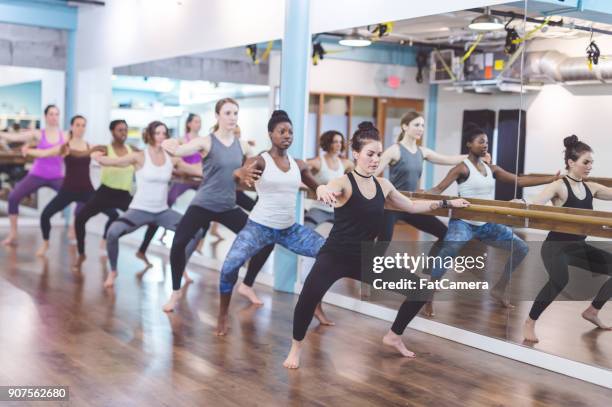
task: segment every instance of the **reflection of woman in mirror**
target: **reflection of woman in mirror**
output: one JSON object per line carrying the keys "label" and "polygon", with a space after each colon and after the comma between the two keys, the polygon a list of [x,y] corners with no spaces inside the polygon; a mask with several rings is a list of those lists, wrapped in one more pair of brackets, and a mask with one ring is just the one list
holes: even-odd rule
{"label": "reflection of woman in mirror", "polygon": [[[469,124],[464,131],[467,137],[468,157],[461,163],[452,168],[444,179],[429,192],[440,194],[454,182],[458,182],[458,195],[464,198],[495,199],[495,181],[512,184],[518,183],[520,187],[534,186],[554,182],[559,176],[518,176],[508,172],[498,166],[485,163],[483,159],[487,155],[488,145],[488,138],[484,131],[473,124]],[[449,220],[448,231],[445,236],[443,245],[438,254],[442,258],[449,256],[455,257],[466,243],[475,238],[488,245],[501,248],[510,252],[510,257],[504,268],[502,276],[491,291],[491,295],[502,303],[506,307],[512,307],[505,297],[505,290],[510,278],[510,274],[523,260],[528,252],[528,247],[522,239],[515,235],[510,227],[496,223],[482,222],[453,218]],[[432,279],[441,279],[446,270],[441,267],[434,267],[431,275]],[[433,316],[433,308],[428,307],[427,312]]]}
{"label": "reflection of woman in mirror", "polygon": [[[345,141],[343,135],[339,132],[334,130],[330,130],[323,133],[320,137],[319,145],[324,152],[313,158],[306,161],[312,173],[319,184],[326,184],[333,179],[341,176],[345,173],[353,170],[354,166],[350,160],[341,157],[340,155],[345,149]],[[310,208],[306,213],[304,219],[304,225],[313,229],[320,224],[327,222],[333,223],[333,209],[329,205],[325,205],[315,200]]]}
{"label": "reflection of woman in mirror", "polygon": [[[62,185],[63,176],[62,157],[57,156],[35,158],[33,165],[26,176],[15,185],[8,198],[8,210],[10,222],[10,233],[1,243],[5,245],[10,245],[16,243],[18,224],[19,203],[25,197],[35,192],[42,187],[48,187],[58,191]],[[64,133],[59,126],[60,111],[56,105],[48,105],[44,110],[45,128],[40,130],[23,130],[18,133],[0,132],[0,138],[9,142],[20,142],[24,143],[37,142],[37,149],[48,149],[65,143]]]}
{"label": "reflection of woman in mirror", "polygon": [[[424,135],[425,122],[423,116],[415,111],[409,111],[401,117],[401,132],[396,143],[385,150],[381,158],[380,166],[377,172],[377,176],[381,176],[388,165],[389,167],[389,179],[398,191],[414,191],[419,190],[423,166],[425,160],[435,164],[448,165],[460,164],[468,155],[458,155],[452,156],[440,154],[426,147],[417,145]],[[392,241],[394,226],[398,220],[402,220],[418,229],[434,236],[439,240],[443,239],[447,230],[446,226],[436,217],[427,215],[385,210],[384,226],[378,241]]]}
{"label": "reflection of woman in mirror", "polygon": [[[538,342],[535,330],[536,322],[540,316],[567,284],[569,279],[568,266],[578,267],[599,274],[612,276],[612,254],[585,243],[586,236],[551,231],[542,246],[541,255],[550,279],[536,297],[524,326],[524,337],[526,341]],[[570,208],[593,209],[593,198],[612,201],[612,188],[597,183],[583,181],[589,174],[593,165],[593,153],[590,147],[573,135],[564,139],[567,176],[550,184],[536,197],[530,203],[543,205],[550,201],[554,206]],[[589,307],[582,313],[582,317],[594,324],[599,328],[608,330],[612,328],[604,324],[599,318],[599,311],[612,295],[612,278],[607,278]]]}

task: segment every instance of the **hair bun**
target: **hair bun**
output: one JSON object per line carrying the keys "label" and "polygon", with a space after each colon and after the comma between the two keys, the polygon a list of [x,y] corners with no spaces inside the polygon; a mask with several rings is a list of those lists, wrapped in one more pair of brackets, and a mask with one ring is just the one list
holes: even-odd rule
{"label": "hair bun", "polygon": [[565,137],[563,142],[565,147],[568,148],[578,143],[579,141],[578,137],[576,135],[572,135],[567,137]]}
{"label": "hair bun", "polygon": [[464,131],[477,130],[481,130],[480,126],[473,122],[466,122],[463,128]]}
{"label": "hair bun", "polygon": [[276,117],[289,117],[286,111],[282,110],[276,110],[272,113],[271,117],[275,118]]}
{"label": "hair bun", "polygon": [[375,128],[374,124],[370,121],[364,121],[358,124],[358,128],[359,130],[363,130],[365,131],[375,129]]}

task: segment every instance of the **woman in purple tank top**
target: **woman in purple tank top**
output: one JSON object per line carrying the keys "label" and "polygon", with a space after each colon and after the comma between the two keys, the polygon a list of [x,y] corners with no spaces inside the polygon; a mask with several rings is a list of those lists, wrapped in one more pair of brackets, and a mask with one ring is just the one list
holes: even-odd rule
{"label": "woman in purple tank top", "polygon": [[[20,200],[35,192],[42,187],[48,187],[58,191],[62,185],[63,177],[63,165],[61,156],[35,158],[33,165],[27,175],[15,185],[8,198],[8,208],[10,223],[10,233],[1,243],[5,245],[15,244],[17,236],[17,224]],[[27,144],[33,141],[37,141],[37,149],[49,149],[65,143],[64,133],[59,126],[59,119],[60,113],[58,107],[54,105],[48,105],[44,110],[45,128],[40,130],[26,130],[16,134],[0,132],[0,138],[12,142],[22,142]]]}

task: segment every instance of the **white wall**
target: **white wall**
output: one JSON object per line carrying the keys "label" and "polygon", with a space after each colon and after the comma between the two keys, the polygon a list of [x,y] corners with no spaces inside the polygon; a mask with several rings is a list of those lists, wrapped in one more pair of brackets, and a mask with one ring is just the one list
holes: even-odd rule
{"label": "white wall", "polygon": [[62,71],[32,68],[9,66],[0,66],[0,86],[36,81],[41,81],[41,112],[48,104],[53,104],[59,107],[61,113],[64,114],[65,86],[65,73]]}
{"label": "white wall", "polygon": [[[182,6],[170,0],[107,0],[104,7],[84,7],[79,9],[76,52],[77,56],[77,69],[87,69],[107,64],[118,66],[243,45],[282,38],[284,29],[284,0],[253,1],[249,0],[182,0]],[[392,21],[487,5],[502,4],[506,0],[441,0],[425,2],[386,0],[379,0],[374,4],[368,0],[311,0],[312,8],[311,24],[313,33],[387,21]]]}

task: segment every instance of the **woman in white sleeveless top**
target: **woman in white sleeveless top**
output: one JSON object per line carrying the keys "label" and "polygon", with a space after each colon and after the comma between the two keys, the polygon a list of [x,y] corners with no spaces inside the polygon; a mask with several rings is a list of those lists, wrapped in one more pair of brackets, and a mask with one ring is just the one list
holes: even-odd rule
{"label": "woman in white sleeveless top", "polygon": [[[475,125],[471,124],[467,126],[465,130],[467,137],[468,157],[461,163],[452,168],[444,179],[435,187],[427,192],[441,194],[454,182],[458,183],[459,196],[463,198],[494,199],[495,195],[495,180],[505,183],[516,184],[520,187],[533,186],[550,183],[557,179],[559,175],[542,177],[534,176],[518,176],[508,172],[498,166],[486,163],[483,159],[487,154],[488,146],[488,139],[486,133]],[[504,225],[452,218],[448,225],[448,231],[445,236],[443,246],[438,255],[442,259],[456,256],[466,243],[475,238],[486,244],[504,249],[513,252],[504,268],[502,275],[491,291],[491,295],[498,300],[506,307],[512,307],[505,297],[505,290],[510,278],[510,274],[523,260],[528,252],[528,247],[522,239],[515,235],[510,227]],[[441,267],[434,267],[431,273],[431,278],[436,280],[441,279],[446,270]],[[433,317],[433,309],[430,304],[424,311]]]}
{"label": "woman in white sleeveless top", "polygon": [[[151,224],[161,226],[170,230],[175,230],[181,218],[181,214],[169,208],[167,203],[168,189],[174,167],[185,173],[196,175],[201,174],[201,164],[187,164],[181,158],[169,156],[161,147],[161,142],[168,138],[168,128],[163,122],[155,121],[149,124],[143,134],[143,138],[148,147],[142,151],[135,152],[119,157],[112,157],[104,156],[102,152],[95,152],[91,154],[92,158],[103,166],[123,167],[133,165],[135,169],[136,191],[127,211],[110,226],[107,235],[107,249],[111,270],[104,284],[106,288],[112,287],[117,276],[117,262],[119,250],[118,240],[120,236],[131,232],[142,226]],[[189,255],[194,250],[197,243],[202,237],[200,232],[191,242],[187,249]],[[188,277],[184,275],[185,279],[189,281]]]}
{"label": "woman in white sleeveless top", "polygon": [[[293,130],[291,121],[286,112],[279,110],[273,112],[268,124],[268,131],[272,144],[272,148],[256,157],[247,159],[242,168],[236,170],[234,174],[243,184],[250,187],[254,185],[258,195],[258,200],[250,214],[247,223],[238,234],[227,255],[222,268],[220,278],[220,308],[216,335],[225,335],[228,329],[227,316],[233,288],[237,280],[240,267],[263,248],[272,244],[278,244],[299,255],[313,258],[317,255],[325,240],[320,234],[296,222],[297,195],[302,182],[315,191],[318,185],[305,162],[291,157],[287,152],[293,140]],[[253,303],[262,304],[252,292],[248,297],[258,301]],[[245,288],[243,283],[239,289]]]}
{"label": "woman in white sleeveless top", "polygon": [[[327,184],[333,179],[340,177],[354,168],[354,164],[349,160],[339,156],[345,149],[345,141],[344,136],[339,132],[332,129],[321,134],[319,144],[324,153],[306,161],[316,181],[320,184]],[[304,225],[313,229],[319,225],[326,222],[333,223],[334,215],[333,208],[316,200],[312,204],[311,208],[305,213],[304,221]]]}

